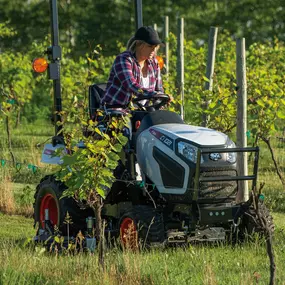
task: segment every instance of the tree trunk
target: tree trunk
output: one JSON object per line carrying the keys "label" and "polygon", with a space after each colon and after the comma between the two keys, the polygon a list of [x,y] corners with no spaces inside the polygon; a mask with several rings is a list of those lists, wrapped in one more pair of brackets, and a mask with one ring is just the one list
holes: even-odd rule
{"label": "tree trunk", "polygon": [[[259,195],[256,194],[256,189],[254,189],[252,194],[253,194],[254,207],[261,226],[264,232],[266,240],[266,250],[269,258],[270,266],[270,276],[269,285],[274,285],[275,283],[276,266],[275,261],[275,255],[274,255],[272,231],[268,223],[267,218],[263,213],[259,211],[258,206]],[[259,190],[259,194],[262,193],[261,192],[262,186]]]}
{"label": "tree trunk", "polygon": [[8,149],[11,156],[12,161],[14,166],[16,165],[16,161],[14,155],[12,151],[11,140],[10,127],[9,116],[6,116],[6,129],[8,144]]}
{"label": "tree trunk", "polygon": [[17,113],[17,117],[15,127],[18,128],[20,124],[21,114],[21,110],[20,107]]}
{"label": "tree trunk", "polygon": [[96,238],[98,242],[98,247],[99,253],[98,258],[98,262],[104,272],[104,233],[102,230],[102,222],[101,211],[103,206],[103,202],[101,196],[100,198],[98,194],[98,198],[97,198],[93,209],[94,211],[96,222]]}
{"label": "tree trunk", "polygon": [[282,173],[279,167],[275,158],[274,152],[271,145],[270,140],[271,139],[262,137],[262,139],[267,145],[270,151],[272,159],[274,163],[275,168],[279,177],[284,188],[285,190],[285,181],[282,175]]}

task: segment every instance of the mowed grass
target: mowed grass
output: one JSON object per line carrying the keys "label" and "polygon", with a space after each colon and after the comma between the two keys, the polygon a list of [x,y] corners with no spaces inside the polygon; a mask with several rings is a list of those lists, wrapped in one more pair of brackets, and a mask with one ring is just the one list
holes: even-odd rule
{"label": "mowed grass", "polygon": [[[0,213],[0,285],[5,284],[197,284],[218,285],[239,284],[243,285],[258,284],[269,284],[269,261],[266,251],[265,242],[257,239],[237,246],[223,245],[190,245],[186,248],[158,249],[137,253],[123,252],[117,248],[111,249],[106,252],[106,268],[103,273],[98,266],[98,255],[85,253],[72,255],[49,253],[39,246],[26,245],[26,241],[28,241],[34,236],[33,219],[12,215],[5,215]],[[20,170],[15,170],[8,164],[0,168],[0,211],[6,208],[10,214],[16,213],[31,217],[34,190],[36,185],[45,174],[52,172],[52,168],[46,166],[40,163],[40,158],[43,142],[49,139],[53,132],[53,127],[47,124],[46,128],[28,125],[12,132],[12,145],[16,159],[24,165]],[[285,192],[276,173],[269,153],[265,145],[261,144],[259,182],[266,182],[263,191],[265,195],[265,202],[273,213],[276,229],[274,244],[275,258],[277,269],[276,284],[285,284]],[[285,143],[273,142],[279,164],[284,174],[285,166]],[[9,160],[9,153],[5,147],[5,134],[1,138],[0,156]],[[40,167],[35,174],[26,167],[31,163]]]}
{"label": "mowed grass", "polygon": [[[15,216],[0,215],[0,222],[1,226],[0,233],[0,284],[178,284],[242,284],[246,285],[253,284],[269,284],[269,263],[264,242],[257,239],[239,246],[221,245],[190,245],[186,248],[158,249],[137,253],[123,252],[117,248],[108,250],[106,254],[106,272],[101,272],[97,262],[98,258],[97,253],[93,254],[83,253],[75,255],[62,255],[54,253],[48,253],[41,247],[24,246],[25,239],[33,237],[34,232],[32,219]],[[285,215],[277,212],[274,216],[276,222],[275,253],[277,268],[276,284],[285,284]]]}

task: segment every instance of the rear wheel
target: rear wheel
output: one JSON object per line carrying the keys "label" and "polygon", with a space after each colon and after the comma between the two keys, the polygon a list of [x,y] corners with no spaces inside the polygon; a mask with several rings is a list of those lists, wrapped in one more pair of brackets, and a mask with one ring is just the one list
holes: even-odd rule
{"label": "rear wheel", "polygon": [[90,213],[90,211],[80,209],[76,202],[73,198],[65,198],[60,199],[64,190],[66,190],[66,186],[62,182],[58,181],[57,182],[53,176],[46,176],[41,182],[38,186],[35,194],[34,211],[34,223],[39,225],[39,229],[44,229],[45,212],[48,210],[50,224],[54,229],[55,225],[58,228],[62,235],[67,235],[67,225],[65,222],[67,211],[71,219],[71,223],[69,225],[69,235],[75,235],[80,231],[78,230],[84,231],[86,227],[85,219]]}
{"label": "rear wheel", "polygon": [[119,224],[120,230],[120,238],[123,248],[127,248],[132,249],[143,248],[145,244],[148,246],[154,243],[163,243],[165,238],[163,219],[162,214],[157,212],[155,209],[149,206],[140,205],[138,206],[134,206],[126,211],[121,217]]}

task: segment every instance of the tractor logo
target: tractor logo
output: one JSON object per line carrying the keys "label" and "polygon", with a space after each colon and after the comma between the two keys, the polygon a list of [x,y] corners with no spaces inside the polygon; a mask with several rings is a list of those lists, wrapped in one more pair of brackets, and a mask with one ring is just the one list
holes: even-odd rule
{"label": "tractor logo", "polygon": [[209,156],[210,159],[214,161],[217,161],[222,158],[221,154],[217,153],[210,153]]}
{"label": "tractor logo", "polygon": [[172,139],[164,134],[159,132],[160,131],[155,130],[151,128],[149,131],[150,133],[158,139],[164,144],[171,149],[173,149],[173,139]]}

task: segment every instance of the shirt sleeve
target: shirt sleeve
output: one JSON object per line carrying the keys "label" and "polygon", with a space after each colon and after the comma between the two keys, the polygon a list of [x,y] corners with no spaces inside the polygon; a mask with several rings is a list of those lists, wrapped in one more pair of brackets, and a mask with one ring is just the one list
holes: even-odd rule
{"label": "shirt sleeve", "polygon": [[133,93],[137,95],[141,94],[142,95],[148,96],[152,96],[157,93],[156,91],[145,88],[139,84],[134,76],[132,69],[133,62],[131,58],[127,56],[125,56],[119,55],[116,59],[114,63],[114,71],[117,77],[120,81],[123,87],[131,93]]}

